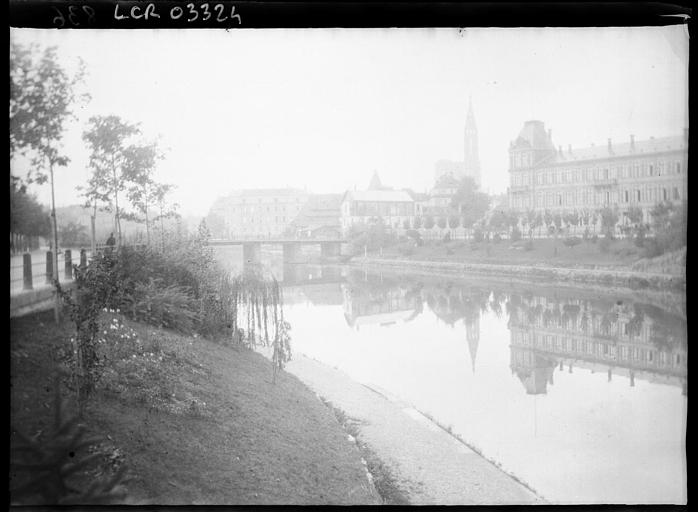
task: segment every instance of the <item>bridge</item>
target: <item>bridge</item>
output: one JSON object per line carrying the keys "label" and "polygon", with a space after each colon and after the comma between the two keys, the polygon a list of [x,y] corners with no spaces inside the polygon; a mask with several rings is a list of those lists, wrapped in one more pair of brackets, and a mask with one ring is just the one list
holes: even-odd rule
{"label": "bridge", "polygon": [[261,260],[261,245],[282,245],[283,259],[284,263],[292,263],[297,262],[299,249],[302,245],[319,245],[322,257],[337,257],[341,255],[341,248],[342,244],[346,244],[347,240],[340,238],[303,238],[281,237],[249,237],[251,238],[221,239],[208,239],[207,246],[235,246],[240,245],[243,249],[243,263],[248,264],[259,263]]}

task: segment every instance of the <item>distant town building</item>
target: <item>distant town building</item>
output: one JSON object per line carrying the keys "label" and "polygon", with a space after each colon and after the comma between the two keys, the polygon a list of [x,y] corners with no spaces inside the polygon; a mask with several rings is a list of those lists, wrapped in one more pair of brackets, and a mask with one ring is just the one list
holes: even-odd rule
{"label": "distant town building", "polygon": [[467,176],[472,177],[479,187],[481,183],[481,175],[479,155],[479,148],[478,133],[472,106],[472,102],[470,98],[466,118],[464,134],[464,161],[439,160],[435,163],[435,183],[443,178],[449,176],[458,181]]}
{"label": "distant town building", "polygon": [[452,200],[458,189],[459,185],[459,180],[447,173],[437,180],[433,188],[429,193],[428,198],[423,204],[421,209],[422,215],[445,216],[452,212]]}
{"label": "distant town building", "polygon": [[664,201],[678,202],[687,199],[687,165],[688,131],[684,130],[684,136],[656,138],[638,141],[631,135],[627,143],[613,143],[610,138],[605,145],[563,150],[561,146],[556,149],[553,143],[551,129],[546,132],[542,121],[527,121],[515,141],[511,142],[509,150],[509,163],[510,185],[508,192],[510,208],[522,211],[530,209],[537,211],[547,210],[560,212],[586,209],[593,210],[617,205],[624,216],[630,207],[639,207],[643,212],[645,221],[649,221],[648,211],[657,203]]}
{"label": "distant town building", "polygon": [[404,190],[393,190],[382,185],[376,172],[374,174],[368,189],[364,191],[346,191],[341,202],[341,227],[344,234],[348,233],[352,226],[358,224],[369,224],[381,221],[387,226],[396,229],[402,227],[405,220],[412,222],[415,212],[415,202],[410,193]]}
{"label": "distant town building", "polygon": [[282,189],[254,189],[234,191],[227,196],[217,199],[209,213],[223,219],[226,237],[256,236],[263,237],[281,236],[286,231],[292,221],[297,218],[309,198],[309,194],[303,190],[288,188]]}
{"label": "distant town building", "polygon": [[312,194],[300,211],[297,217],[292,220],[289,226],[289,233],[297,236],[310,238],[333,237],[338,237],[341,233],[341,225],[340,221],[342,197],[342,194]]}

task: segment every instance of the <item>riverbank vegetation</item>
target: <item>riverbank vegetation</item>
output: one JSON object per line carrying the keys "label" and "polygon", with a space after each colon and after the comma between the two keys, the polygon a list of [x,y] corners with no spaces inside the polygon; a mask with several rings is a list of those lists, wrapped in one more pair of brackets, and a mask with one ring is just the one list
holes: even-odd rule
{"label": "riverbank vegetation", "polygon": [[[170,233],[164,246],[124,247],[104,251],[85,267],[75,266],[75,287],[59,290],[65,305],[61,323],[52,326],[44,314],[13,321],[13,465],[16,485],[12,486],[14,504],[124,503],[124,496],[137,502],[165,503],[367,503],[374,499],[357,451],[349,449],[342,433],[309,389],[281,371],[291,355],[290,326],[284,319],[282,294],[278,282],[255,269],[234,277],[223,271],[206,246],[207,231],[204,224],[196,235]],[[68,405],[68,418],[55,423],[60,435],[44,436],[50,406],[36,408],[43,393],[59,393]],[[44,454],[59,454],[53,459],[54,490],[47,494],[42,471],[47,467]],[[105,475],[104,491],[95,495],[80,492],[94,474]],[[78,425],[98,437],[87,443],[74,432],[65,430],[62,424]],[[22,439],[42,442],[29,461]],[[249,349],[266,346],[271,356],[267,359]],[[329,474],[338,478],[329,486],[321,479]],[[97,454],[105,442],[107,447],[103,457]],[[61,476],[67,466],[71,481]],[[40,373],[51,380],[31,379]],[[131,469],[120,473],[121,461]],[[184,485],[184,492],[167,488]],[[245,470],[236,470],[245,459]]]}
{"label": "riverbank vegetation", "polygon": [[[62,444],[54,443],[54,374],[70,374],[69,356],[75,327],[66,319],[56,326],[50,311],[15,319],[11,323],[11,503],[23,505],[120,503],[129,504],[375,504],[378,500],[368,482],[358,449],[350,443],[328,409],[296,378],[282,371],[273,384],[269,361],[254,351],[132,321],[114,310],[103,312],[98,346],[105,366],[79,419],[68,380],[61,381],[61,394],[67,400],[63,420],[72,420],[72,427],[57,437]],[[45,455],[55,454],[55,466],[70,469],[80,463],[67,480],[68,486],[50,495],[46,468],[36,467],[41,460],[24,449],[19,436],[32,440]],[[119,476],[114,495],[84,496],[93,482],[107,483]],[[84,430],[84,438],[73,441],[77,426]]]}

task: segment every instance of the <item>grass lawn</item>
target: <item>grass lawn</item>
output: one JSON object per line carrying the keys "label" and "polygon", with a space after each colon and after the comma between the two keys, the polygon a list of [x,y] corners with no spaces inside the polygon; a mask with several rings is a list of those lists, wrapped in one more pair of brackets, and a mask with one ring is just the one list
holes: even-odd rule
{"label": "grass lawn", "polygon": [[[282,371],[273,385],[271,363],[257,353],[124,321],[118,314],[107,313],[101,352],[108,357],[103,375],[83,415],[87,430],[103,439],[89,450],[103,455],[97,471],[109,472],[124,464],[127,469],[127,504],[377,504],[381,501],[368,481],[358,448],[348,438],[332,413],[313,392],[294,377]],[[40,440],[52,421],[52,376],[69,348],[74,329],[68,320],[56,327],[49,311],[11,320],[11,419],[13,428]]]}
{"label": "grass lawn", "polygon": [[522,265],[543,265],[555,267],[568,267],[581,268],[604,267],[618,269],[628,269],[641,258],[640,250],[629,240],[612,240],[605,251],[600,238],[597,242],[584,241],[573,247],[566,246],[561,238],[556,241],[552,239],[534,239],[530,248],[526,248],[526,239],[512,244],[509,240],[474,243],[470,241],[425,241],[423,246],[417,246],[412,242],[401,242],[391,247],[383,248],[383,258],[389,258],[434,261],[446,261]]}

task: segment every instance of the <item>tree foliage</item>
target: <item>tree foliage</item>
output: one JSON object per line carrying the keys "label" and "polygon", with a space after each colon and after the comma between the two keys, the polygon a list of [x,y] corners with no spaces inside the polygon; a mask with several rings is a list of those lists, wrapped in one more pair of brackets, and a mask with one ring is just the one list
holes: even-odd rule
{"label": "tree foliage", "polygon": [[472,227],[474,223],[481,219],[489,207],[490,201],[489,197],[484,193],[479,191],[476,183],[472,177],[464,177],[461,181],[456,192],[453,197],[451,203],[452,208],[456,209],[461,217],[463,227],[468,228]]}
{"label": "tree foliage", "polygon": [[11,177],[10,184],[10,233],[26,236],[38,236],[47,237],[50,233],[50,219],[48,211],[44,206],[40,204],[35,196],[28,193],[25,186],[21,185],[18,180]]}
{"label": "tree foliage", "polygon": [[141,133],[138,125],[127,122],[116,116],[111,115],[107,116],[94,116],[90,118],[86,129],[83,134],[83,138],[91,151],[89,165],[93,172],[92,177],[96,197],[97,193],[103,196],[107,195],[113,200],[116,229],[121,240],[121,233],[119,195],[126,190],[129,178],[126,172],[127,163],[129,156],[126,143],[132,137]]}
{"label": "tree foliage", "polygon": [[60,154],[60,142],[63,136],[66,123],[75,117],[72,108],[77,101],[85,101],[90,97],[86,94],[80,94],[78,90],[84,79],[84,64],[80,60],[77,71],[71,74],[58,63],[58,56],[56,47],[41,48],[35,44],[27,46],[11,41],[10,50],[10,157],[20,154],[32,157],[32,165],[27,178],[28,182],[45,183],[48,179],[46,172],[47,166],[65,166],[68,162],[68,158]]}

